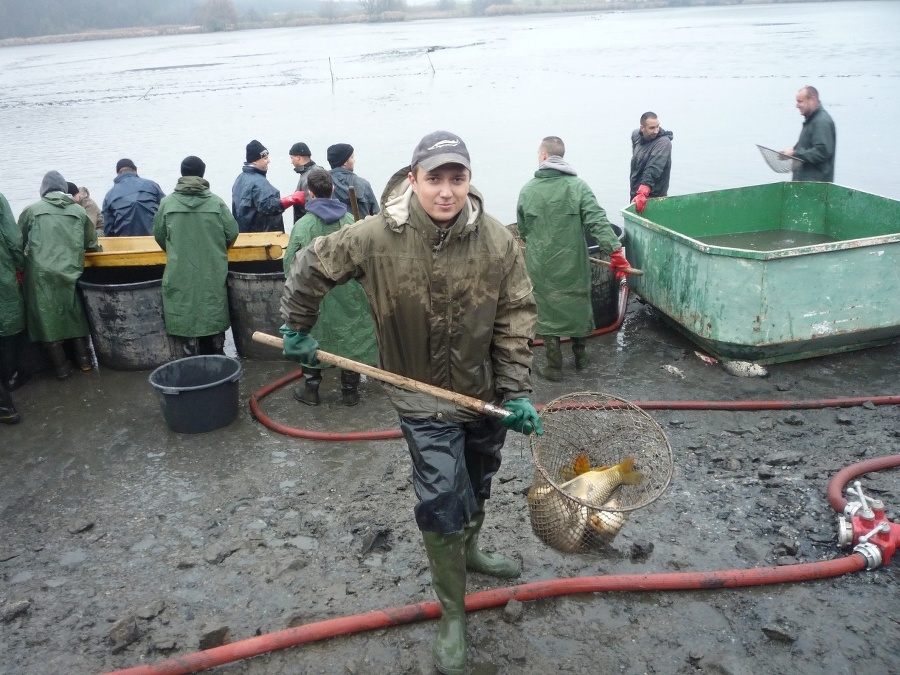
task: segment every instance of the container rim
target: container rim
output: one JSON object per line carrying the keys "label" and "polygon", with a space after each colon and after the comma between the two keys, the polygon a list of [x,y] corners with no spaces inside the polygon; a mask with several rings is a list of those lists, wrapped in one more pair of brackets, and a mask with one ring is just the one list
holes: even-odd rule
{"label": "container rim", "polygon": [[[171,395],[196,391],[200,391],[228,383],[235,382],[240,379],[243,370],[243,366],[239,360],[232,357],[220,355],[197,355],[174,360],[164,364],[154,369],[150,374],[148,378],[150,384],[158,391],[164,394]],[[162,385],[154,381],[156,375],[176,363],[182,362],[197,359],[203,359],[226,360],[235,364],[236,368],[235,372],[216,381],[200,385],[180,387],[174,387]]]}

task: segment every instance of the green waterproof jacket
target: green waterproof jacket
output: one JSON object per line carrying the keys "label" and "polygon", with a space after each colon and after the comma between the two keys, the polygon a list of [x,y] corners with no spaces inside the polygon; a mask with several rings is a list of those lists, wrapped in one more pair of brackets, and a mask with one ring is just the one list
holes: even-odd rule
{"label": "green waterproof jacket", "polygon": [[227,250],[235,241],[238,235],[238,225],[229,208],[222,199],[210,192],[208,182],[202,178],[190,176],[180,178],[173,193],[162,200],[153,221],[153,234],[160,247],[167,252],[167,260],[162,283],[163,312],[167,332],[171,335],[186,337],[200,337],[221,333],[230,327],[226,284],[228,268]]}
{"label": "green waterproof jacket", "polygon": [[35,342],[50,342],[89,335],[89,328],[77,288],[77,282],[83,272],[85,251],[102,251],[93,225],[84,209],[75,203],[69,195],[54,191],[48,193],[38,202],[27,207],[20,215],[18,222],[21,230],[25,254],[24,283],[27,324],[30,339]]}
{"label": "green waterproof jacket", "polygon": [[[369,304],[364,291],[357,281],[351,280],[345,284],[334,288],[326,294],[321,303],[319,317],[311,332],[322,350],[370,365],[377,364],[378,355],[374,327]],[[354,222],[354,218],[342,203],[333,200],[345,214],[339,220],[328,223],[310,210],[295,224],[284,257],[285,277],[289,277],[291,264],[298,250],[309,245],[316,237],[328,235]],[[314,206],[320,199],[310,201],[307,206]]]}
{"label": "green waterproof jacket", "polygon": [[12,336],[24,330],[26,326],[24,297],[15,272],[24,270],[24,255],[21,231],[18,226],[8,203],[4,196],[0,194],[0,336]]}
{"label": "green waterproof jacket", "polygon": [[802,161],[793,172],[793,181],[833,182],[834,178],[835,155],[836,149],[836,132],[834,122],[830,116],[820,104],[804,122],[799,139],[794,147],[794,157]]}
{"label": "green waterproof jacket", "polygon": [[[308,332],[315,322],[320,301],[331,288],[354,278],[363,286],[373,311],[381,368],[455,392],[494,402],[529,396],[532,390],[530,375],[536,311],[525,264],[517,244],[506,227],[484,212],[482,196],[473,186],[456,221],[447,230],[438,229],[425,214],[407,179],[408,166],[393,175],[381,199],[382,212],[313,241],[294,258],[281,303],[282,317],[291,329]],[[456,422],[477,419],[480,414],[425,394],[408,392],[389,385],[385,388],[395,408],[405,417]]]}
{"label": "green waterproof jacket", "polygon": [[585,236],[586,231],[594,237],[603,253],[609,254],[621,246],[606,216],[586,182],[565,170],[566,164],[560,161],[561,169],[540,168],[520,192],[517,209],[517,223],[521,237],[526,243],[525,257],[529,274],[534,285],[534,295],[538,310],[537,334],[544,336],[585,337],[594,329],[591,299],[591,271]]}

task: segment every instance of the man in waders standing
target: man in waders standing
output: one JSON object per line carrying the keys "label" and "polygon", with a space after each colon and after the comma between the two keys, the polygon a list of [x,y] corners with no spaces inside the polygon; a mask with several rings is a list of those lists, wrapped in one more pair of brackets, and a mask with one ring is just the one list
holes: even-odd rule
{"label": "man in waders standing", "polygon": [[410,165],[396,172],[385,189],[380,214],[316,239],[293,258],[281,303],[285,356],[315,368],[317,343],[310,335],[322,298],[333,286],[356,278],[367,294],[375,320],[380,364],[385,370],[483,400],[500,403],[513,414],[499,421],[431,396],[386,386],[387,394],[397,411],[413,464],[413,482],[418,501],[413,512],[427,552],[434,589],[443,611],[433,655],[439,672],[463,674],[466,666],[466,622],[464,602],[467,570],[507,579],[521,575],[519,562],[500,555],[481,552],[477,545],[493,477],[501,465],[501,451],[508,428],[524,433],[544,433],[531,400],[530,372],[536,312],[531,285],[522,255],[509,230],[485,212],[481,195],[470,183],[470,157],[463,140],[451,133],[439,130],[424,137],[415,148]]}
{"label": "man in waders standing", "polygon": [[534,285],[534,294],[538,310],[537,332],[544,340],[547,365],[539,373],[549,381],[563,380],[560,337],[571,337],[576,371],[587,366],[586,339],[594,329],[591,295],[591,271],[585,235],[591,233],[603,253],[610,254],[613,270],[630,267],[620,243],[591,189],[563,159],[565,148],[563,141],[554,135],[542,139],[538,149],[539,166],[532,179],[521,189],[517,209],[517,223],[521,239],[526,242],[526,259],[528,271]]}

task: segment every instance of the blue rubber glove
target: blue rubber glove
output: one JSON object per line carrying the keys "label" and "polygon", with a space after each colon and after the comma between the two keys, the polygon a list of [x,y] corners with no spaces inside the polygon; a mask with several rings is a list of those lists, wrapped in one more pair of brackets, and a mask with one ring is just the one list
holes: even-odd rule
{"label": "blue rubber glove", "polygon": [[503,404],[503,408],[514,413],[500,420],[503,425],[507,428],[528,435],[535,433],[543,436],[544,430],[536,410],[528,398],[510,399]]}
{"label": "blue rubber glove", "polygon": [[285,324],[279,329],[283,336],[283,353],[285,357],[299,362],[304,366],[308,368],[320,368],[322,364],[318,360],[315,355],[319,347],[318,342],[307,333],[290,330]]}

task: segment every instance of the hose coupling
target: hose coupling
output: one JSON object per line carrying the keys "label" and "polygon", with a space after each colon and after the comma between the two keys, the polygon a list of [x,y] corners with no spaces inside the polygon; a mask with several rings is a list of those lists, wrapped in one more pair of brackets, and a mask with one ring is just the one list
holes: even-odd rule
{"label": "hose coupling", "polygon": [[866,562],[866,569],[871,570],[876,569],[881,566],[882,560],[881,551],[879,547],[874,544],[868,542],[863,544],[858,545],[853,549],[854,553],[860,554]]}

